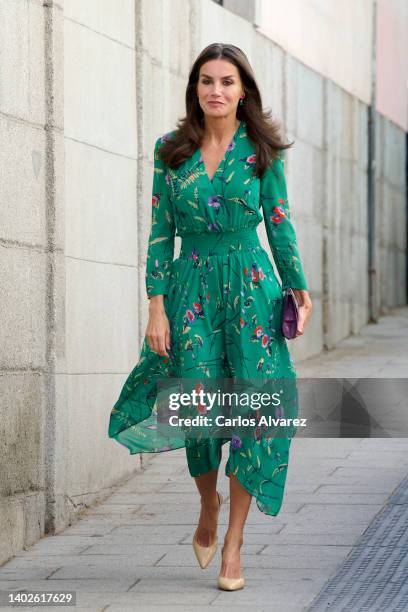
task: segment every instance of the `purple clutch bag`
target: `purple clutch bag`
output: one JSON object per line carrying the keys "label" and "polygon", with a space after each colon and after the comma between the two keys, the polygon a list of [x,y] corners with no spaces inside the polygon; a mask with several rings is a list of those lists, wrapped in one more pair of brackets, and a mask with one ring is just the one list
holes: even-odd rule
{"label": "purple clutch bag", "polygon": [[298,320],[299,313],[298,312],[299,305],[295,294],[291,288],[285,290],[283,299],[281,327],[283,335],[288,339],[293,339],[296,335]]}

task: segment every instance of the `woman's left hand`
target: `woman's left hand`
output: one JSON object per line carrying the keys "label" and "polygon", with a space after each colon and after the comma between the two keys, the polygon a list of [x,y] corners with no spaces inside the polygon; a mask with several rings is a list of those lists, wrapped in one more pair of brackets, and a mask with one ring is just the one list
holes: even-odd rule
{"label": "woman's left hand", "polygon": [[305,327],[308,322],[311,315],[312,309],[312,302],[309,295],[308,290],[293,289],[299,304],[299,314],[298,325],[296,334],[295,338],[301,335],[303,335]]}

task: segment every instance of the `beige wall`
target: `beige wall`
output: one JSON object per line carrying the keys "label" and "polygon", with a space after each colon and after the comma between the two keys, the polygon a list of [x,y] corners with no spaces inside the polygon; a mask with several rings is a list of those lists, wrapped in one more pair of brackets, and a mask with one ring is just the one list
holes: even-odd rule
{"label": "beige wall", "polygon": [[[373,32],[373,0],[343,0],[339,2],[324,0],[257,0],[257,19],[259,30],[289,53],[311,68],[366,104],[370,103],[371,60]],[[378,0],[377,26],[378,30],[377,71],[377,110],[407,131],[408,27],[408,3],[404,0]]]}
{"label": "beige wall", "polygon": [[343,0],[336,2],[325,0],[285,0],[259,0],[258,19],[260,30],[278,44],[286,51],[364,102],[368,104],[370,95],[370,56],[372,33],[372,0]]}

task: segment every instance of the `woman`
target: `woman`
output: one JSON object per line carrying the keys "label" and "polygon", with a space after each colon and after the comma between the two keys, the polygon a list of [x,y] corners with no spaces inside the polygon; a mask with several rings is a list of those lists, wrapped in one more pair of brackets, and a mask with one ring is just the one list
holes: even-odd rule
{"label": "woman", "polygon": [[[185,446],[189,473],[194,477],[201,500],[201,512],[192,543],[200,566],[206,568],[216,552],[218,515],[222,499],[216,487],[222,444],[230,442],[226,471],[230,484],[230,511],[228,528],[224,541],[218,588],[235,590],[245,586],[239,562],[245,522],[253,495],[261,512],[276,516],[281,506],[288,462],[290,439],[264,437],[258,426],[253,436],[241,437],[167,438],[158,429],[157,380],[175,377],[205,380],[218,377],[275,379],[279,377],[296,377],[296,371],[280,326],[283,290],[291,286],[301,303],[297,336],[302,335],[312,309],[288,205],[282,151],[292,145],[281,141],[278,126],[262,108],[261,98],[253,73],[244,53],[233,45],[212,44],[203,50],[192,67],[186,93],[187,114],[176,129],[157,139],[155,147],[151,230],[147,255],[146,289],[149,300],[149,319],[139,361],[129,376],[111,413],[109,434],[133,453],[165,451]],[[278,282],[268,255],[259,243],[256,228],[262,219],[262,207],[268,239],[282,283]],[[182,238],[180,256],[173,262],[175,230]]]}

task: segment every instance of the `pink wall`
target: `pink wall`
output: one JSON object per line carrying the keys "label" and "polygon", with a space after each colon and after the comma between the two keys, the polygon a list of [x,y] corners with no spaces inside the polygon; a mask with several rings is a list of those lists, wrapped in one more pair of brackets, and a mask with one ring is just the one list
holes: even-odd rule
{"label": "pink wall", "polygon": [[378,0],[377,67],[377,110],[397,124],[406,131],[408,131],[408,6],[407,0]]}

